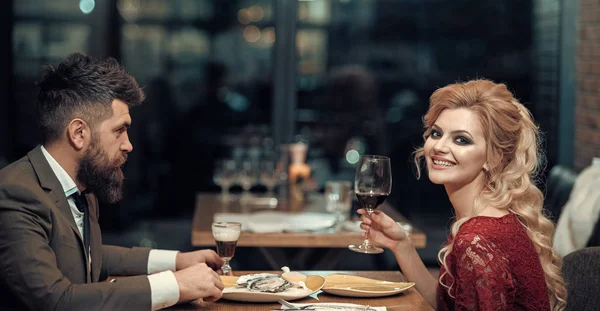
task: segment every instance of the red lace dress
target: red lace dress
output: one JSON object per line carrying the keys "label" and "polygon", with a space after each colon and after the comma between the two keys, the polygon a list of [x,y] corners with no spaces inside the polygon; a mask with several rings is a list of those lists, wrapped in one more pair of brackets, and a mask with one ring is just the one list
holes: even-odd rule
{"label": "red lace dress", "polygon": [[[499,218],[481,216],[472,218],[461,226],[455,240],[452,252],[448,255],[446,262],[454,277],[454,283],[448,275],[444,276],[443,283],[447,285],[452,284],[451,291],[453,298],[448,294],[448,289],[439,284],[437,297],[439,310],[551,310],[545,282],[545,276],[535,249],[524,228],[519,222],[516,216],[512,213]],[[442,265],[440,275],[446,270]]]}

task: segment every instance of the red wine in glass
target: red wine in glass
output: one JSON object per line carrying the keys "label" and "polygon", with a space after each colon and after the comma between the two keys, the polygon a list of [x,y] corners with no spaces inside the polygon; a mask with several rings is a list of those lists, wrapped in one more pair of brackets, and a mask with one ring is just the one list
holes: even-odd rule
{"label": "red wine in glass", "polygon": [[[363,155],[358,164],[355,179],[354,191],[363,208],[367,211],[367,217],[385,201],[391,192],[392,181],[390,160],[388,157],[376,155]],[[382,249],[371,244],[368,238],[369,232],[367,230],[367,238],[359,245],[349,245],[349,249],[353,251],[368,254],[372,254],[383,253]]]}
{"label": "red wine in glass", "polygon": [[381,193],[358,193],[356,195],[358,199],[364,207],[366,209],[374,210],[378,208],[387,198],[389,194]]}

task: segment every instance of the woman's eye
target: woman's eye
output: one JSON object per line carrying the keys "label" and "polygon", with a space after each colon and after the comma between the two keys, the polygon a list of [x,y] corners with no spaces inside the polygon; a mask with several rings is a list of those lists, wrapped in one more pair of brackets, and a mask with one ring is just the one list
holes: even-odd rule
{"label": "woman's eye", "polygon": [[441,137],[441,133],[437,130],[433,129],[435,130],[433,130],[430,132],[430,136],[434,138],[438,138]]}
{"label": "woman's eye", "polygon": [[455,140],[457,144],[462,145],[466,145],[471,143],[471,141],[465,137],[461,136],[460,136],[455,139]]}

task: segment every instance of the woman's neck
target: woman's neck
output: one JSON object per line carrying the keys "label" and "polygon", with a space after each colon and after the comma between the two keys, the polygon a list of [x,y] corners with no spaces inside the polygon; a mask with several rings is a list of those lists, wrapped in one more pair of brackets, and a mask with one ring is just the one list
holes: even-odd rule
{"label": "woman's neck", "polygon": [[456,215],[458,219],[469,216],[473,213],[475,199],[481,194],[484,188],[483,177],[481,174],[469,183],[464,185],[451,185],[449,184],[445,185],[446,191],[453,207]]}

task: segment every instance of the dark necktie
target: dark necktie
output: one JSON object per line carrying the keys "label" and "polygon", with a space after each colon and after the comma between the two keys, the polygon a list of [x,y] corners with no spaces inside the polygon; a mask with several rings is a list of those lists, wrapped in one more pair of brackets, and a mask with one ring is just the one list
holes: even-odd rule
{"label": "dark necktie", "polygon": [[84,240],[85,252],[89,259],[90,245],[90,234],[89,230],[90,225],[89,220],[89,213],[87,201],[86,197],[83,195],[75,192],[72,196],[79,211],[84,214],[83,237]]}

